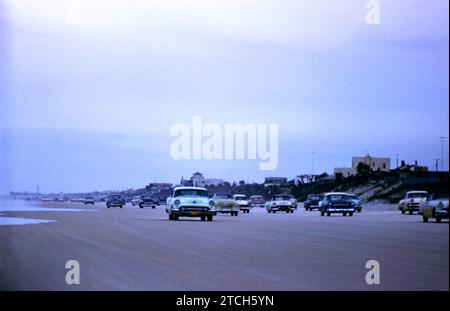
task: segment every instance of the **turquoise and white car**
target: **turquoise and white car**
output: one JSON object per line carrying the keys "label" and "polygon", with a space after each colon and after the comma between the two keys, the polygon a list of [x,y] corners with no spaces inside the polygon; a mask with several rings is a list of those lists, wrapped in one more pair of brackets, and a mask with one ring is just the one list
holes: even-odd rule
{"label": "turquoise and white car", "polygon": [[199,217],[203,221],[207,220],[212,221],[215,214],[214,201],[209,199],[208,192],[205,188],[195,187],[175,187],[172,196],[167,199],[167,204],[166,211],[169,215],[169,220],[177,220],[181,217]]}

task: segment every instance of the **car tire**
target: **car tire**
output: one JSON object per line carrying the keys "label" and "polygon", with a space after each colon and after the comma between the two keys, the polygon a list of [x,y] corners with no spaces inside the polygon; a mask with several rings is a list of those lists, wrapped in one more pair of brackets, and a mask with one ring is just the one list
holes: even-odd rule
{"label": "car tire", "polygon": [[179,220],[179,216],[174,214],[173,216],[173,220],[178,221]]}
{"label": "car tire", "polygon": [[423,222],[426,223],[428,222],[429,218],[427,216],[423,216]]}
{"label": "car tire", "polygon": [[169,220],[173,220],[173,215],[171,214],[169,214],[168,218],[169,216]]}
{"label": "car tire", "polygon": [[401,212],[403,214],[407,213],[406,212],[406,211],[402,209]]}
{"label": "car tire", "polygon": [[320,213],[321,216],[324,216],[325,214],[322,210]]}
{"label": "car tire", "polygon": [[138,207],[142,209],[144,207],[141,205]]}
{"label": "car tire", "polygon": [[349,212],[349,216],[352,217],[353,216],[353,212]]}
{"label": "car tire", "polygon": [[204,216],[199,217],[201,218],[201,221],[205,221],[206,219],[206,217]]}
{"label": "car tire", "polygon": [[357,212],[360,213],[361,213],[361,209],[358,209]]}
{"label": "car tire", "polygon": [[208,215],[210,216],[207,216],[207,221],[209,221],[209,222],[213,220],[213,216],[212,215]]}
{"label": "car tire", "polygon": [[332,215],[331,214],[330,212],[327,212],[327,215],[328,217]]}
{"label": "car tire", "polygon": [[155,209],[156,207],[157,206],[152,206],[152,209]]}
{"label": "car tire", "polygon": [[118,207],[122,208],[124,206],[121,205]]}
{"label": "car tire", "polygon": [[348,213],[343,213],[344,218],[347,214]]}
{"label": "car tire", "polygon": [[413,211],[412,210],[408,210],[408,214],[411,215],[413,214]]}
{"label": "car tire", "polygon": [[437,223],[441,223],[441,217],[436,217],[436,221]]}
{"label": "car tire", "polygon": [[108,210],[110,207],[108,204],[107,206]]}

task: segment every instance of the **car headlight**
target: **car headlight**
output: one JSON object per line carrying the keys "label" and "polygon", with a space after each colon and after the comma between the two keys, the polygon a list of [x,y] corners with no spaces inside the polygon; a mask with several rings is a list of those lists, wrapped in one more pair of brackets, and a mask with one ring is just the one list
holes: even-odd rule
{"label": "car headlight", "polygon": [[214,206],[214,202],[215,201],[211,200],[210,199],[209,204],[211,207]]}
{"label": "car headlight", "polygon": [[328,206],[331,206],[333,204],[330,202],[329,201]]}
{"label": "car headlight", "polygon": [[177,207],[178,207],[180,203],[180,199],[179,201],[178,199],[174,201],[174,206]]}

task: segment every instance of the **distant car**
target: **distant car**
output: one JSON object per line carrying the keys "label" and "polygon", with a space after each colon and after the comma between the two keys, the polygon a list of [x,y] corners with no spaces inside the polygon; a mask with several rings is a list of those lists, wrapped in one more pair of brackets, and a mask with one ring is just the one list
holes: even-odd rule
{"label": "distant car", "polygon": [[360,199],[359,199],[357,195],[353,194],[348,194],[351,200],[354,202],[355,206],[355,210],[359,213],[362,211],[363,203],[364,202]]}
{"label": "distant car", "polygon": [[263,197],[264,196],[258,195],[254,195],[250,197],[250,205],[252,208],[255,207],[264,207],[265,205],[265,201]]}
{"label": "distant car", "polygon": [[419,212],[420,214],[419,208],[420,204],[425,201],[426,201],[428,195],[428,191],[408,191],[403,199],[399,201],[399,209],[403,215],[404,215],[407,211],[410,216],[414,213],[412,212]]}
{"label": "distant car", "polygon": [[232,195],[227,193],[218,193],[213,195],[212,199],[214,202],[214,208],[216,213],[230,213],[232,217],[233,216],[238,216],[239,208],[234,199]]}
{"label": "distant car", "polygon": [[429,219],[432,218],[436,219],[436,222],[440,223],[442,219],[449,219],[449,192],[437,192],[428,196],[427,200],[421,203],[419,209],[421,213],[423,218],[423,222],[428,222]]}
{"label": "distant car", "polygon": [[139,205],[142,201],[141,196],[134,196],[132,200],[131,201],[132,206]]}
{"label": "distant car", "polygon": [[323,195],[319,194],[311,194],[307,196],[307,198],[304,203],[304,208],[306,211],[315,209],[319,209],[320,204],[319,204],[322,199],[323,199]]}
{"label": "distant car", "polygon": [[279,211],[284,211],[287,213],[293,213],[295,209],[293,205],[292,199],[292,195],[275,195],[271,197],[271,199],[267,202],[266,203],[266,209],[268,213],[275,213]]}
{"label": "distant car", "polygon": [[85,205],[90,204],[94,205],[95,203],[95,201],[93,197],[87,197],[84,199],[84,203]]}
{"label": "distant car", "polygon": [[77,202],[77,199],[76,198],[72,198],[70,201],[70,202],[75,203]]}
{"label": "distant car", "polygon": [[286,196],[290,198],[289,200],[291,201],[291,204],[294,209],[297,209],[297,200],[293,195],[289,194],[284,194],[284,196]]}
{"label": "distant car", "polygon": [[336,192],[326,193],[319,208],[322,217],[326,214],[328,217],[333,213],[342,213],[345,217],[348,213],[351,217],[355,211],[355,204],[352,199],[347,193]]}
{"label": "distant car", "polygon": [[106,200],[106,204],[107,208],[117,206],[121,208],[125,205],[125,201],[122,197],[121,195],[117,194],[111,194],[113,195],[109,195]]}
{"label": "distant car", "polygon": [[167,204],[166,211],[169,215],[169,220],[177,220],[181,217],[199,217],[203,221],[207,220],[212,221],[215,213],[214,206],[214,201],[209,199],[208,192],[205,188],[195,187],[176,187],[173,191],[172,196],[167,199]]}
{"label": "distant car", "polygon": [[142,197],[141,195],[141,202],[139,203],[139,207],[142,208],[145,206],[149,206],[153,208],[156,208],[157,202],[151,196],[147,195],[143,195]]}
{"label": "distant car", "polygon": [[244,213],[249,213],[251,207],[250,204],[249,200],[247,200],[246,196],[242,194],[237,194],[233,195],[233,198],[240,210]]}

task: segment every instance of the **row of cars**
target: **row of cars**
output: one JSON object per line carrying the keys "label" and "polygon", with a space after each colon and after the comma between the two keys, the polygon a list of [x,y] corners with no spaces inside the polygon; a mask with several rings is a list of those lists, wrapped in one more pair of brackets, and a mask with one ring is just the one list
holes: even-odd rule
{"label": "row of cars", "polygon": [[322,217],[326,214],[328,217],[333,213],[342,213],[343,217],[347,215],[352,216],[356,212],[361,213],[363,205],[363,201],[361,200],[354,194],[347,193],[343,192],[330,192],[323,194],[310,194],[307,198],[304,203],[304,209],[307,211],[311,211],[315,209],[319,210]]}
{"label": "row of cars", "polygon": [[249,213],[251,208],[256,207],[265,207],[269,213],[275,213],[279,211],[283,211],[287,213],[293,213],[297,206],[297,200],[291,195],[275,195],[266,203],[262,196],[256,195],[247,199],[245,195],[241,194],[216,193],[210,198],[208,192],[205,188],[193,187],[178,187],[174,189],[172,196],[167,199],[166,206],[166,211],[169,216],[169,220],[177,220],[181,217],[199,217],[203,221],[205,220],[212,221],[214,216],[220,213],[228,213],[233,216],[237,216],[240,210],[243,213]]}
{"label": "row of cars", "polygon": [[414,214],[416,212],[423,217],[423,222],[427,222],[431,219],[435,219],[439,224],[443,219],[449,219],[449,195],[448,191],[443,191],[435,192],[430,194],[426,191],[408,191],[403,199],[399,201],[399,209],[403,215],[407,213],[410,215]]}

